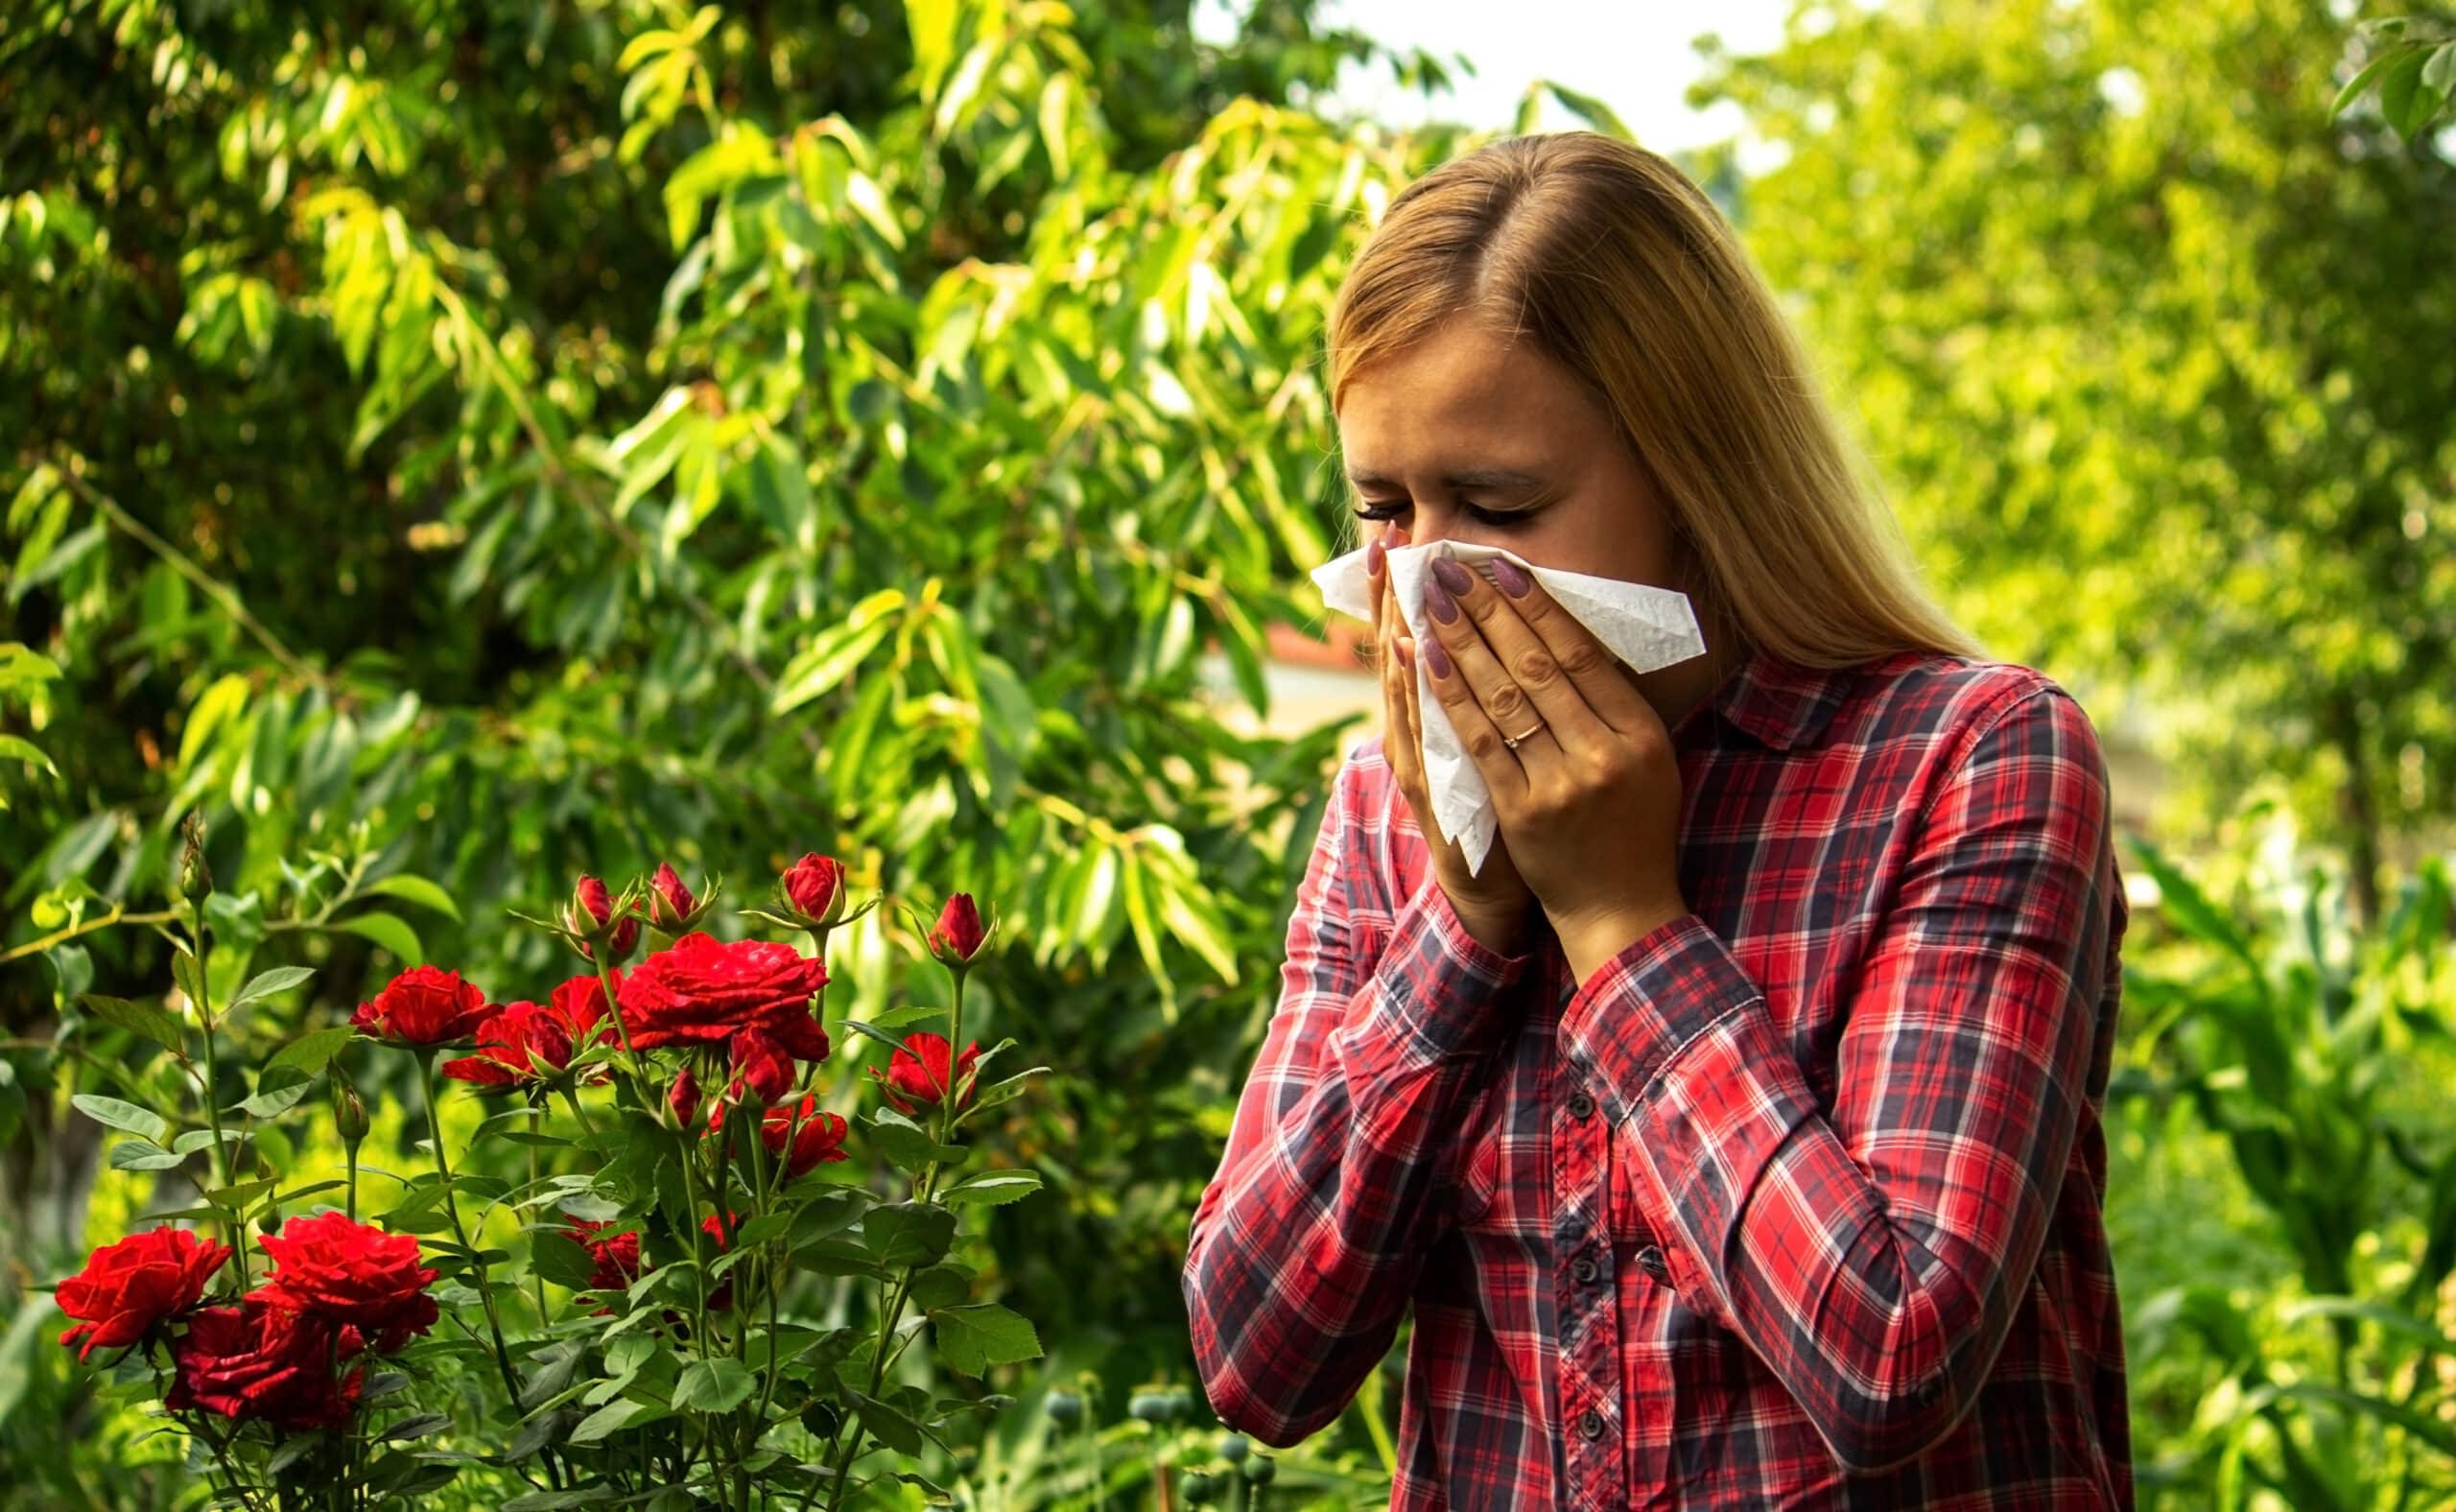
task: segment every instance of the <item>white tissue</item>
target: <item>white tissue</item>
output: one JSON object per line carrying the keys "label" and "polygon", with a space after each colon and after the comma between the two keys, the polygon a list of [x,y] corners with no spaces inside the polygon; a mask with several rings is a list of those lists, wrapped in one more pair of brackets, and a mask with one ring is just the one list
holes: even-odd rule
{"label": "white tissue", "polygon": [[[1503,548],[1445,540],[1392,549],[1386,557],[1395,605],[1418,646],[1434,635],[1424,601],[1424,581],[1435,554],[1456,560],[1491,580],[1490,559],[1500,556],[1529,573],[1550,596],[1631,669],[1643,673],[1705,653],[1706,648],[1688,596],[1660,587],[1532,565]],[[1498,828],[1489,789],[1431,688],[1429,674],[1419,655],[1414,660],[1422,732],[1422,761],[1435,823],[1442,838],[1458,843],[1473,874],[1478,874]],[[1327,562],[1311,573],[1328,607],[1371,623],[1373,585],[1367,570],[1368,546]]]}

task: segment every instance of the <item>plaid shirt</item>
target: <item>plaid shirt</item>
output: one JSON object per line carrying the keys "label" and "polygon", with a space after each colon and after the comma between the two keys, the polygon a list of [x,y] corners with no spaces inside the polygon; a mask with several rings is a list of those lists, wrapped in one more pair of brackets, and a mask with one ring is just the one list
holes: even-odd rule
{"label": "plaid shirt", "polygon": [[2096,1508],[2133,1505],[2123,1337],[2102,1212],[2107,1152],[2099,1116],[2115,1028],[2125,901],[2111,844],[2107,776],[2092,724],[2062,687],[2028,668],[1910,652],[1827,673],[1759,652],[1672,730],[1685,790],[1679,869],[1691,912],[1635,941],[1580,983],[1541,924],[1523,955],[1498,956],[1464,931],[1374,736],[1344,761],[1289,923],[1281,1000],[1238,1106],[1226,1153],[1193,1219],[1183,1282],[1199,1372],[1223,1422],[1284,1447],[1331,1425],[1383,1357],[1412,1304],[1393,1508]]}

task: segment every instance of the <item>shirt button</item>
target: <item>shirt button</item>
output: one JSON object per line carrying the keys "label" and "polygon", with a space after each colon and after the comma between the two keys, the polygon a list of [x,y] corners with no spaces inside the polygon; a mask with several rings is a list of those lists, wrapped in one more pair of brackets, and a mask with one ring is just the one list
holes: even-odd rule
{"label": "shirt button", "polygon": [[1590,1440],[1597,1438],[1602,1434],[1605,1426],[1602,1417],[1594,1410],[1591,1408],[1582,1413],[1579,1426],[1583,1436]]}
{"label": "shirt button", "polygon": [[1947,1387],[1948,1382],[1946,1378],[1940,1375],[1922,1384],[1915,1393],[1915,1399],[1918,1404],[1923,1406],[1930,1404],[1943,1394]]}
{"label": "shirt button", "polygon": [[1669,1278],[1669,1269],[1663,1252],[1659,1246],[1649,1244],[1641,1249],[1635,1257],[1636,1263],[1642,1271],[1659,1282],[1667,1282]]}
{"label": "shirt button", "polygon": [[1591,1117],[1594,1111],[1595,1104],[1588,1093],[1581,1089],[1572,1094],[1568,1102],[1568,1110],[1573,1118],[1582,1121]]}
{"label": "shirt button", "polygon": [[1598,1273],[1598,1267],[1594,1258],[1589,1255],[1580,1255],[1572,1262],[1571,1272],[1575,1280],[1583,1284],[1591,1284],[1595,1280]]}

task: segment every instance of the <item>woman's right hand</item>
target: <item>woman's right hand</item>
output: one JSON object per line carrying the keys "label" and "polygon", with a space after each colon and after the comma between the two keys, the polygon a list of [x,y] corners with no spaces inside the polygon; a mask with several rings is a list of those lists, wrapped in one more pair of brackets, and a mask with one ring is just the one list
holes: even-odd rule
{"label": "woman's right hand", "polygon": [[1456,841],[1441,839],[1434,820],[1422,764],[1422,729],[1412,639],[1393,598],[1383,549],[1408,545],[1407,533],[1394,525],[1368,546],[1368,572],[1373,580],[1374,636],[1384,700],[1384,755],[1430,852],[1436,879],[1462,923],[1479,943],[1505,956],[1523,952],[1531,930],[1533,896],[1517,870],[1498,832],[1479,874],[1471,874],[1464,852]]}

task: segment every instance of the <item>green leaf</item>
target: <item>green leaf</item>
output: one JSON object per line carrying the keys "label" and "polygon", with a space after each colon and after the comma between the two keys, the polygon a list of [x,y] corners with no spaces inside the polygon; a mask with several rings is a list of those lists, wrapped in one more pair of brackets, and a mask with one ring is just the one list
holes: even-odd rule
{"label": "green leaf", "polygon": [[882,1205],[871,1210],[862,1221],[862,1243],[884,1267],[926,1266],[943,1258],[953,1241],[956,1228],[955,1215],[947,1209],[914,1200]]}
{"label": "green leaf", "polygon": [[157,1005],[87,992],[77,999],[81,1006],[101,1021],[175,1051],[183,1050],[182,1027],[177,1019]]}
{"label": "green leaf", "polygon": [[113,1128],[136,1134],[157,1145],[169,1131],[169,1125],[160,1116],[134,1104],[116,1099],[91,1094],[75,1094],[70,1099],[73,1106],[97,1122]]}
{"label": "green leaf", "polygon": [[156,1145],[145,1142],[121,1142],[111,1148],[108,1163],[111,1169],[125,1170],[158,1170],[175,1169],[183,1164],[188,1157],[163,1148]]}
{"label": "green leaf", "polygon": [[409,968],[423,964],[425,959],[418,936],[411,927],[394,915],[378,912],[359,915],[342,920],[331,927],[368,938],[390,952]]}
{"label": "green leaf", "polygon": [[[267,1088],[260,1083],[259,1090],[236,1105],[236,1110],[258,1119],[273,1119],[289,1111],[302,1100],[315,1084],[311,1076],[297,1081]],[[267,1069],[266,1076],[271,1076],[271,1068]]]}
{"label": "green leaf", "polygon": [[235,1143],[240,1137],[236,1131],[226,1129],[219,1132],[209,1129],[199,1129],[181,1133],[171,1143],[173,1152],[184,1155],[216,1143]]}
{"label": "green leaf", "polygon": [[940,1200],[949,1203],[980,1203],[987,1205],[1001,1205],[1018,1200],[1043,1188],[1042,1177],[1035,1171],[1018,1169],[1004,1169],[977,1172],[940,1193]]}
{"label": "green leaf", "polygon": [[910,1120],[886,1107],[876,1110],[864,1129],[867,1138],[901,1169],[916,1172],[932,1163],[950,1164],[963,1160],[968,1152],[960,1146],[940,1145]]}
{"label": "green leaf", "polygon": [[930,1314],[936,1326],[939,1353],[950,1368],[967,1376],[981,1377],[990,1366],[1039,1358],[1041,1350],[1031,1324],[1020,1315],[993,1303],[937,1310]]}
{"label": "green leaf", "polygon": [[918,1425],[904,1413],[871,1397],[856,1392],[854,1396],[861,1428],[897,1453],[916,1455],[922,1452],[922,1437]]}
{"label": "green leaf", "polygon": [[588,1416],[573,1429],[568,1441],[575,1444],[590,1444],[600,1442],[612,1433],[643,1421],[667,1415],[666,1409],[631,1399],[623,1399],[608,1404]]}
{"label": "green leaf", "polygon": [[533,1271],[548,1281],[573,1290],[587,1289],[594,1285],[595,1266],[588,1251],[564,1233],[545,1232],[532,1235],[531,1256]]}
{"label": "green leaf", "polygon": [[1617,137],[1623,141],[1636,143],[1636,136],[1612,108],[1597,97],[1575,90],[1553,81],[1546,81],[1548,89],[1564,106],[1603,133]]}
{"label": "green leaf", "polygon": [[293,1067],[312,1076],[325,1071],[334,1057],[356,1037],[356,1030],[347,1025],[313,1030],[294,1041],[273,1056],[265,1069],[269,1073],[277,1067]]}
{"label": "green leaf", "polygon": [[311,969],[293,965],[270,969],[252,978],[234,997],[228,1006],[233,1009],[248,1003],[266,998],[298,985],[312,979],[316,973]]}
{"label": "green leaf", "polygon": [[755,1379],[744,1363],[728,1356],[695,1361],[683,1369],[673,1393],[673,1405],[677,1410],[694,1409],[719,1413],[730,1412],[746,1399],[755,1387]]}
{"label": "green leaf", "polygon": [[457,921],[462,917],[456,902],[441,886],[424,878],[412,875],[395,875],[381,879],[363,887],[363,895],[391,896],[438,911]]}

